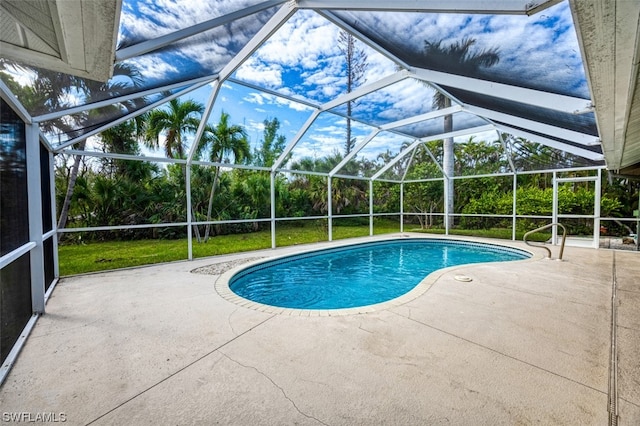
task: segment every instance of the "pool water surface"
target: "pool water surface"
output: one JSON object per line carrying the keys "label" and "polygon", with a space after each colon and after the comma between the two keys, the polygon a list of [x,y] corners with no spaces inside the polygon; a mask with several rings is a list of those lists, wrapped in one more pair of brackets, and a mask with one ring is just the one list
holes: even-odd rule
{"label": "pool water surface", "polygon": [[229,281],[229,287],[235,294],[255,302],[278,307],[302,309],[339,309],[366,306],[391,300],[408,292],[418,285],[428,274],[443,268],[465,264],[519,260],[528,258],[532,255],[525,251],[496,245],[437,239],[412,239],[367,243],[322,250],[295,255],[264,262],[247,268],[235,274]]}

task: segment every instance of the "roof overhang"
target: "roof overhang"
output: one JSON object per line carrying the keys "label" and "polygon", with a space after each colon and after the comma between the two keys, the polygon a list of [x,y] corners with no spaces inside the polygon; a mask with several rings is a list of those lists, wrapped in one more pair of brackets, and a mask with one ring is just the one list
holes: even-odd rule
{"label": "roof overhang", "polygon": [[4,57],[24,64],[100,81],[107,81],[112,75],[115,50],[122,0],[3,0],[0,4],[0,50]]}
{"label": "roof overhang", "polygon": [[572,10],[595,106],[602,146],[608,169],[618,171],[622,174],[640,175],[640,82],[639,78],[640,60],[640,1],[602,0],[570,0]]}

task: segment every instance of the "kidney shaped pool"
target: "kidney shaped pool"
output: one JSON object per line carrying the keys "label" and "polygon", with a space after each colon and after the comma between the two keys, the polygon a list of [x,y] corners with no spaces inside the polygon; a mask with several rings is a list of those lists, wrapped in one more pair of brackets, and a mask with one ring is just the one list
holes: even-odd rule
{"label": "kidney shaped pool", "polygon": [[531,257],[531,253],[514,248],[482,243],[437,239],[405,239],[357,244],[303,253],[266,261],[243,269],[232,276],[229,281],[229,288],[237,295],[258,303],[284,308],[307,309],[338,309],[358,307],[380,303],[396,298],[412,290],[430,273],[443,268],[465,264],[519,260]]}

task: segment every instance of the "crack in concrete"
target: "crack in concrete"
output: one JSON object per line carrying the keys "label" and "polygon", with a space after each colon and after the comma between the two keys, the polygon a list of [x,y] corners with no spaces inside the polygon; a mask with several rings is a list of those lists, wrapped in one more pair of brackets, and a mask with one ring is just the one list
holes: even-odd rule
{"label": "crack in concrete", "polygon": [[274,317],[273,315],[251,327],[241,334],[234,337],[192,361],[160,380],[120,403],[89,422],[86,425],[92,424],[103,418],[144,394],[160,385],[180,373],[215,353],[219,353],[226,357],[226,355],[220,350],[232,342],[259,327]]}
{"label": "crack in concrete", "polygon": [[629,399],[622,397],[621,397],[618,399],[636,407],[640,408],[640,404],[634,402],[629,400]]}
{"label": "crack in concrete", "polygon": [[231,330],[234,335],[238,335],[237,334],[231,322],[231,319],[234,314],[238,311],[239,307],[236,307],[227,318],[228,324]]}
{"label": "crack in concrete", "polygon": [[479,343],[457,335],[451,332],[439,328],[415,319],[408,317],[397,312],[391,311],[395,314],[404,318],[445,334],[482,348],[513,360],[527,365],[538,370],[545,372],[585,387],[602,394],[607,394],[607,392],[593,387],[587,384],[536,365],[508,354],[502,352]]}
{"label": "crack in concrete", "polygon": [[298,413],[308,418],[316,421],[321,424],[328,426],[328,424],[322,421],[317,418],[302,411],[297,405],[286,393],[282,387],[278,385],[275,381],[262,371],[255,367],[254,366],[246,365],[232,358],[227,354],[220,350],[219,353],[231,361],[245,368],[254,370],[268,380],[275,387],[280,391],[286,400],[288,400]]}
{"label": "crack in concrete", "polygon": [[366,329],[362,327],[362,325],[361,323],[358,327],[358,329],[359,329],[365,332],[372,334],[374,334],[374,332]]}
{"label": "crack in concrete", "polygon": [[[60,330],[56,331],[48,332],[38,335],[33,335],[29,337],[35,339],[39,338],[48,337],[55,335],[62,334],[71,331],[90,326],[96,323],[103,321],[103,319],[97,319],[81,325],[74,326]],[[56,314],[46,314],[50,317]]]}

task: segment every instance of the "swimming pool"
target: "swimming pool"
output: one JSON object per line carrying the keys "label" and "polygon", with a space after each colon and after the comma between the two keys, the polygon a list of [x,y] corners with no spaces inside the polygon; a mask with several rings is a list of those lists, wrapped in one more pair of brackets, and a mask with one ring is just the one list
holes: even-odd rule
{"label": "swimming pool", "polygon": [[437,270],[451,266],[475,263],[520,260],[531,257],[530,253],[523,250],[490,244],[450,240],[417,238],[364,243],[303,253],[263,262],[243,269],[229,277],[228,286],[231,291],[242,298],[270,306],[299,309],[339,309],[359,307],[381,303],[401,296],[414,288],[428,275]]}

